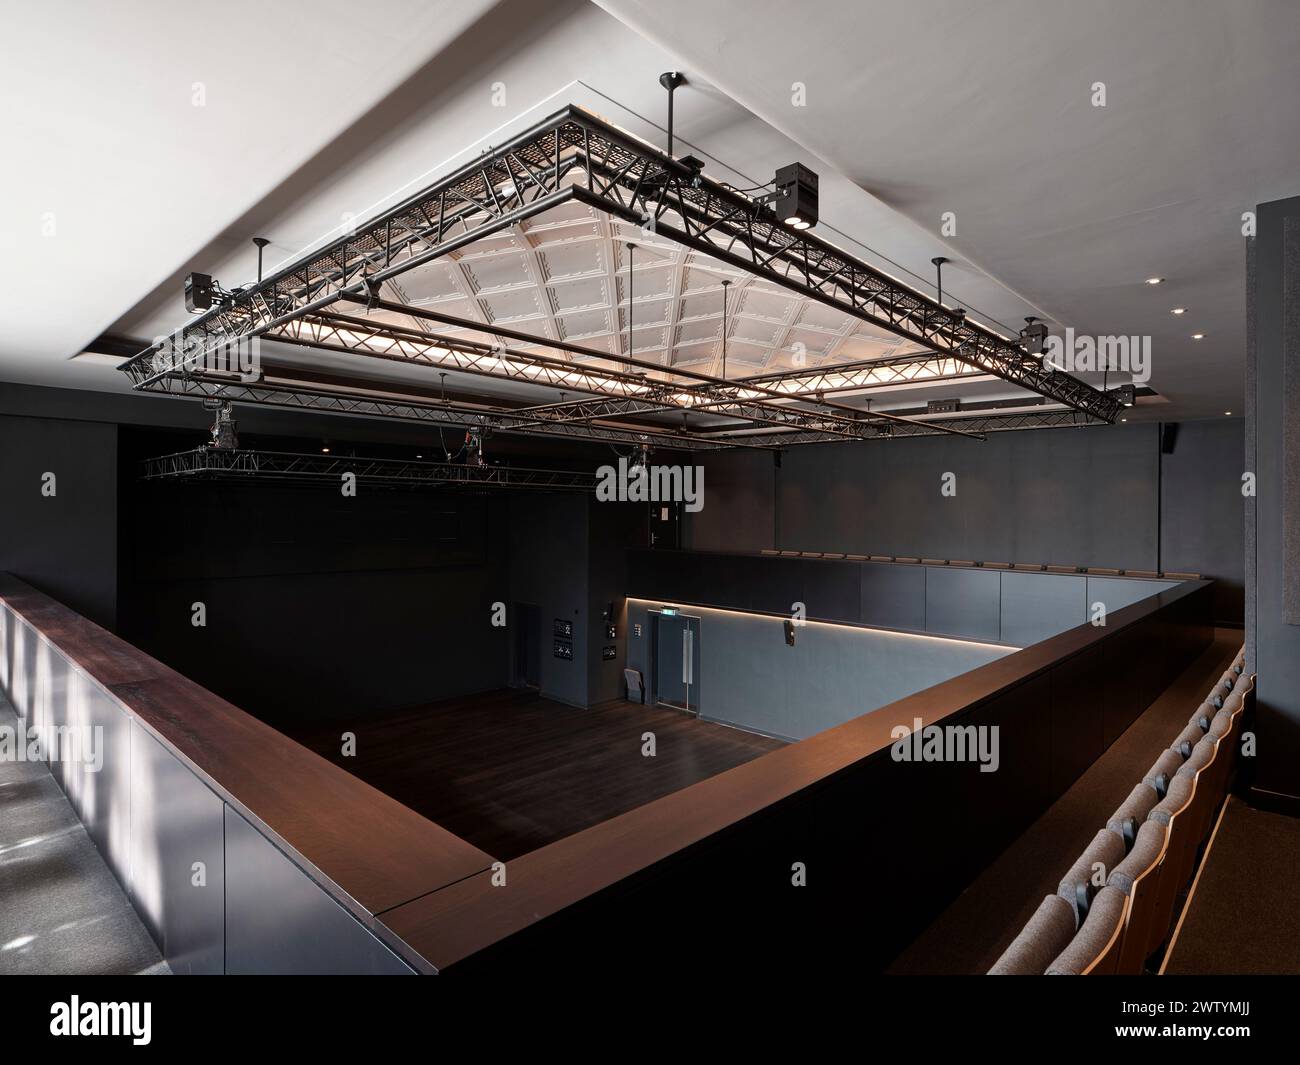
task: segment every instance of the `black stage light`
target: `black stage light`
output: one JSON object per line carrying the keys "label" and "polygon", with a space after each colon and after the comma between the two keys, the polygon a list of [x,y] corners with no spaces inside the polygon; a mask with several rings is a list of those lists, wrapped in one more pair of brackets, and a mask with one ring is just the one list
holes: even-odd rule
{"label": "black stage light", "polygon": [[803,230],[814,226],[818,220],[818,175],[800,163],[792,163],[777,170],[774,181],[777,191],[773,206],[778,218],[795,229]]}
{"label": "black stage light", "polygon": [[1135,386],[1131,383],[1114,388],[1111,391],[1112,396],[1125,407],[1132,407],[1135,402]]}
{"label": "black stage light", "polygon": [[187,311],[194,313],[205,311],[211,308],[214,302],[215,286],[213,278],[209,275],[198,273],[191,273],[184,279],[184,300]]}
{"label": "black stage light", "polygon": [[1019,334],[1022,346],[1030,355],[1041,355],[1045,352],[1048,330],[1046,324],[1038,320],[1033,315],[1025,318],[1027,325]]}

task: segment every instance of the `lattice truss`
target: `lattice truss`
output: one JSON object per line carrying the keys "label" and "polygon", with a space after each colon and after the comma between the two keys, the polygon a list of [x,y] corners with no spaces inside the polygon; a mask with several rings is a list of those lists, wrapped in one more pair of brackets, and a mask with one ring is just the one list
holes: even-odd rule
{"label": "lattice truss", "polygon": [[[137,389],[568,437],[695,448],[772,447],[823,441],[1111,422],[1121,409],[1115,398],[1059,371],[1048,370],[1016,344],[808,233],[790,230],[752,200],[572,106],[348,235],[236,294],[185,326],[165,349],[154,348],[123,365]],[[848,405],[834,397],[920,383],[1001,378],[1051,401],[1052,409],[1003,415],[905,418]],[[304,349],[364,357],[365,371],[345,378],[267,361],[261,381],[241,381],[213,367],[212,353],[257,335]],[[524,406],[446,398],[429,389],[377,378],[376,370],[392,363],[541,386],[564,394],[556,402]]]}
{"label": "lattice truss", "polygon": [[269,451],[202,448],[146,459],[140,464],[142,481],[205,480],[238,482],[254,478],[303,484],[324,483],[337,487],[343,474],[351,474],[369,487],[417,488],[424,487],[481,489],[502,488],[547,491],[593,491],[597,477],[591,472],[540,469],[495,465],[452,464],[428,461],[274,452]]}

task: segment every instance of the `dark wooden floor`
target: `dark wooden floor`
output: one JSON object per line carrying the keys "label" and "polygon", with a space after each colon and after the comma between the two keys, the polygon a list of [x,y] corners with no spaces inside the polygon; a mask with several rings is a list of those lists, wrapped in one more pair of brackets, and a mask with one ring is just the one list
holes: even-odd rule
{"label": "dark wooden floor", "polygon": [[[748,761],[783,745],[780,741],[705,722],[673,710],[617,702],[581,710],[525,693],[501,691],[440,702],[294,734],[294,738],[422,815],[502,861],[513,858]],[[357,734],[356,757],[340,757],[340,736],[345,730]],[[656,734],[657,756],[642,756],[644,732]]]}

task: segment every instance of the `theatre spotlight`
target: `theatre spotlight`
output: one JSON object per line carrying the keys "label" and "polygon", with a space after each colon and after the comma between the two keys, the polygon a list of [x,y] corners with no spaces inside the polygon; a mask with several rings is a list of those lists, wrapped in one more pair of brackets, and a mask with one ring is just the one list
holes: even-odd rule
{"label": "theatre spotlight", "polygon": [[218,286],[210,275],[199,273],[190,273],[184,279],[184,299],[186,310],[192,313],[197,313],[209,310],[213,305]]}
{"label": "theatre spotlight", "polygon": [[818,223],[818,175],[802,164],[793,163],[776,170],[774,182],[777,190],[773,205],[777,217],[792,228],[805,231]]}
{"label": "theatre spotlight", "polygon": [[1135,402],[1135,385],[1130,383],[1112,389],[1111,393],[1117,401],[1126,407],[1132,407]]}
{"label": "theatre spotlight", "polygon": [[1027,324],[1025,328],[1021,330],[1019,336],[1021,344],[1029,355],[1041,355],[1045,353],[1048,330],[1047,325],[1033,316],[1027,316],[1025,320]]}

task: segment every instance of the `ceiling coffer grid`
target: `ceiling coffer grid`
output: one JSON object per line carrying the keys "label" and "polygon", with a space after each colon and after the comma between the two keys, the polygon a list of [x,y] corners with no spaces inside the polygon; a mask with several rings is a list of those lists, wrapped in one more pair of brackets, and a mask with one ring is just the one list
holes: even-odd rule
{"label": "ceiling coffer grid", "polygon": [[[572,106],[348,236],[240,292],[182,328],[180,338],[194,355],[190,366],[156,365],[151,350],[124,365],[136,388],[176,393],[167,383],[223,385],[222,377],[193,371],[203,352],[243,337],[262,335],[303,337],[301,323],[342,300],[409,314],[418,309],[381,300],[382,285],[424,265],[444,261],[482,239],[500,235],[558,206],[576,202],[630,224],[644,226],[653,241],[665,238],[764,284],[797,294],[950,358],[975,373],[995,375],[1072,409],[1078,425],[1114,421],[1120,406],[1112,397],[1058,371],[1049,371],[1018,346],[811,235],[787,229],[745,197]],[[963,432],[972,422],[963,418],[918,422],[836,405],[787,381],[784,392],[745,379],[724,381],[664,364],[673,357],[666,344],[662,361],[646,365],[646,373],[693,377],[712,393],[714,413],[750,420],[738,388],[756,391],[751,402],[769,410],[769,419],[789,428],[776,435],[785,443],[840,438],[826,426],[854,420],[858,438],[905,434],[879,431],[882,424],[913,426],[912,432]],[[563,349],[568,356],[628,363],[633,354],[620,352],[625,322],[617,321],[613,350],[565,348],[561,336],[514,336],[515,342]],[[610,415],[577,411],[572,418],[543,427],[529,422],[527,432],[562,429],[582,437],[597,428],[587,423]],[[733,442],[754,447],[773,434],[751,433],[742,425]],[[507,333],[499,320],[472,324],[496,339]],[[687,447],[704,443],[686,428],[670,432]],[[793,322],[786,326],[770,343],[788,344]],[[731,438],[725,430],[709,439],[721,447]],[[549,333],[560,333],[551,307]],[[780,415],[770,415],[774,400],[782,403]],[[345,350],[364,351],[366,344],[344,345]],[[509,411],[492,413],[509,421]]]}

